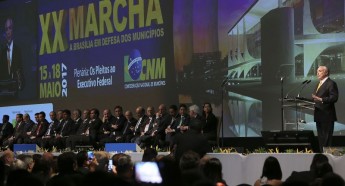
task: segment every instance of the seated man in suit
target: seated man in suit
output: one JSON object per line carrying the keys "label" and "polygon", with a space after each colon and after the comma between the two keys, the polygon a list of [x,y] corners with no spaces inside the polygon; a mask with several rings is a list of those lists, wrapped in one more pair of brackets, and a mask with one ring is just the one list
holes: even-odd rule
{"label": "seated man in suit", "polygon": [[66,141],[66,147],[71,149],[74,150],[77,144],[78,145],[83,145],[83,143],[82,142],[86,140],[82,140],[86,138],[89,139],[88,134],[86,134],[86,132],[89,128],[90,116],[90,110],[86,109],[83,111],[82,122],[80,126],[79,126],[77,131],[76,131],[75,135],[69,136]]}
{"label": "seated man in suit", "polygon": [[119,142],[128,142],[128,144],[133,137],[134,135],[134,128],[137,122],[137,121],[133,116],[132,112],[128,110],[125,112],[125,116],[126,120],[124,126],[123,133],[121,137],[118,141]]}
{"label": "seated man in suit", "polygon": [[82,123],[81,115],[81,111],[80,109],[77,109],[73,110],[72,114],[72,118],[74,122],[73,130],[72,131],[70,135],[74,135],[77,131],[79,127],[80,127]]}
{"label": "seated man in suit", "polygon": [[38,116],[38,122],[37,127],[33,128],[36,129],[30,133],[27,138],[24,139],[25,144],[26,143],[33,144],[40,144],[42,136],[45,134],[49,126],[49,124],[47,120],[45,119],[46,115],[45,112],[40,112]]}
{"label": "seated man in suit", "polygon": [[[172,142],[174,141],[174,137],[178,134],[186,132],[188,129],[189,124],[190,120],[190,116],[187,113],[187,107],[185,104],[181,104],[179,107],[179,114],[175,117],[177,117],[175,122],[174,123],[174,124],[167,128],[166,133],[167,131],[167,136],[165,136],[171,139],[167,139],[165,140],[170,142],[170,148],[172,148]],[[174,113],[173,109],[169,109],[169,113],[173,114]]]}
{"label": "seated man in suit", "polygon": [[142,148],[146,148],[144,147],[149,146],[152,144],[152,134],[153,128],[155,121],[155,110],[153,106],[148,106],[146,110],[147,114],[146,121],[145,119],[143,123],[140,127],[140,135],[136,140],[135,142]]}
{"label": "seated man in suit", "polygon": [[[201,125],[201,130],[205,124],[204,125],[204,120],[203,120],[201,115],[199,114],[200,112],[200,110],[199,106],[195,105],[191,105],[189,108],[190,123],[197,121],[197,123],[200,123]],[[189,129],[189,126],[183,126],[183,130],[181,127],[181,130],[185,131]]]}
{"label": "seated man in suit", "polygon": [[[77,135],[71,136],[74,137],[70,140],[68,140],[66,141],[70,144],[67,146],[71,146],[71,149],[74,149],[74,145],[79,144],[88,145],[92,145],[96,150],[99,146],[97,144],[99,138],[99,134],[100,128],[102,125],[102,120],[99,118],[100,114],[99,110],[96,108],[92,108],[90,111],[90,118],[84,121],[84,123],[87,123],[88,120],[88,124],[85,124],[84,127],[80,128],[81,129],[78,133],[77,131]],[[85,131],[85,132],[82,131],[86,130]]]}
{"label": "seated man in suit", "polygon": [[170,146],[172,144],[175,133],[176,135],[177,128],[179,124],[177,121],[178,118],[180,117],[177,110],[177,106],[175,105],[171,105],[169,108],[169,114],[171,118],[170,123],[166,129],[165,130],[166,135],[165,136],[165,143]]}
{"label": "seated man in suit", "polygon": [[133,136],[131,140],[132,144],[133,143],[140,137],[140,129],[147,117],[147,115],[145,113],[145,109],[141,106],[140,106],[136,108],[136,113],[138,120],[134,127],[133,128]]}
{"label": "seated man in suit", "polygon": [[[28,138],[28,135],[32,133],[31,132],[35,126],[35,122],[30,119],[30,115],[26,113],[26,114],[23,115],[24,127],[22,133],[18,139],[17,138],[17,143],[19,143],[19,144],[24,142],[24,139]],[[37,118],[38,116],[40,114],[37,114]]]}
{"label": "seated man in suit", "polygon": [[[99,114],[100,114],[98,109],[94,108],[90,110],[90,119],[89,126],[85,133],[86,133],[86,136],[88,136],[88,141],[83,141],[83,143],[90,144],[94,146],[95,147],[97,147],[96,142],[98,141],[99,137],[99,131],[102,124],[102,120],[99,118]],[[86,140],[86,138],[83,138],[83,140]]]}
{"label": "seated man in suit", "polygon": [[[102,143],[102,141],[108,139],[111,134],[111,126],[114,122],[115,124],[116,119],[112,114],[111,110],[109,109],[104,109],[103,113],[103,117],[102,122],[103,122],[100,128],[99,135],[98,140],[99,138],[100,143]],[[104,146],[104,143],[103,144]]]}
{"label": "seated man in suit", "polygon": [[58,126],[56,131],[57,131],[53,144],[53,146],[57,147],[58,149],[62,149],[66,147],[66,140],[68,137],[68,136],[73,134],[75,128],[74,125],[75,125],[74,122],[71,117],[71,113],[70,110],[66,110],[63,110],[62,114],[63,118],[63,123]]}
{"label": "seated man in suit", "polygon": [[115,106],[114,111],[115,120],[114,122],[116,123],[111,123],[110,129],[111,127],[111,135],[115,136],[115,140],[118,136],[119,138],[122,134],[122,132],[126,119],[123,114],[123,110],[121,106]]}
{"label": "seated man in suit", "polygon": [[51,150],[51,148],[52,148],[55,136],[55,131],[57,130],[57,126],[58,128],[60,122],[59,121],[57,118],[56,112],[55,111],[51,111],[49,114],[51,121],[48,128],[46,132],[42,138],[40,143],[40,147],[46,149]]}
{"label": "seated man in suit", "polygon": [[3,143],[3,146],[8,147],[12,149],[13,149],[13,144],[16,144],[18,139],[21,137],[25,124],[23,120],[23,114],[16,114],[16,124],[14,128],[14,130],[12,136],[7,138]]}
{"label": "seated man in suit", "polygon": [[164,104],[160,104],[158,108],[158,112],[156,114],[156,119],[155,123],[151,132],[151,135],[153,139],[153,143],[152,145],[156,146],[165,147],[165,142],[164,144],[165,138],[165,129],[171,124],[176,120],[172,117],[172,116],[168,114],[166,106]]}
{"label": "seated man in suit", "polygon": [[2,124],[0,128],[0,146],[2,146],[3,141],[4,141],[11,136],[12,136],[13,130],[13,126],[9,121],[9,115],[3,115],[2,122]]}
{"label": "seated man in suit", "polygon": [[122,136],[123,129],[126,119],[123,114],[123,111],[121,106],[115,106],[114,110],[115,114],[114,116],[114,120],[108,123],[108,130],[110,130],[109,136],[99,140],[100,147],[104,147],[105,143],[112,143],[119,142]]}

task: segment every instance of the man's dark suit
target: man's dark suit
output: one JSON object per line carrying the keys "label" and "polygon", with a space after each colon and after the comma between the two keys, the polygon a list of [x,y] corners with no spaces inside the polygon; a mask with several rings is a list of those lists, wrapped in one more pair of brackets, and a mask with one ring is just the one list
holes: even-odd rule
{"label": "man's dark suit", "polygon": [[153,139],[154,137],[153,145],[157,146],[158,144],[160,147],[164,147],[165,145],[165,139],[166,133],[165,135],[165,130],[168,126],[172,124],[174,125],[173,122],[176,122],[175,117],[174,120],[172,116],[168,114],[165,114],[158,118],[156,118],[157,122],[157,124],[158,125],[154,126],[153,132],[154,134]]}
{"label": "man's dark suit", "polygon": [[145,115],[140,118],[138,120],[134,127],[133,138],[132,136],[131,142],[133,143],[140,137],[141,133],[141,128],[143,124],[144,126],[147,116]]}
{"label": "man's dark suit", "polygon": [[65,119],[64,123],[62,123],[58,126],[57,131],[57,135],[64,136],[68,136],[73,133],[75,128],[74,129],[75,122],[70,118],[66,120]]}
{"label": "man's dark suit", "polygon": [[20,121],[19,123],[18,121],[14,128],[12,136],[7,138],[4,142],[3,140],[3,146],[7,146],[11,148],[9,149],[13,149],[13,144],[19,143],[17,141],[17,139],[19,139],[24,129],[25,123],[24,121]]}
{"label": "man's dark suit", "polygon": [[66,147],[72,149],[72,150],[75,149],[75,146],[78,145],[82,144],[83,141],[85,141],[89,142],[89,136],[84,133],[88,130],[89,126],[90,119],[89,118],[85,118],[87,119],[84,119],[75,134],[76,135],[69,136],[66,140]]}
{"label": "man's dark suit", "polygon": [[91,119],[87,118],[85,119],[84,119],[76,132],[76,135],[81,135],[85,134],[86,130],[89,128],[89,124],[90,120]]}
{"label": "man's dark suit", "polygon": [[170,125],[170,128],[174,130],[174,132],[167,133],[165,137],[165,141],[169,143],[169,147],[170,145],[172,150],[172,147],[175,136],[178,136],[176,135],[182,133],[185,131],[181,131],[180,128],[182,126],[188,126],[190,121],[190,116],[188,115],[178,115],[178,116],[174,122]]}
{"label": "man's dark suit", "polygon": [[130,142],[131,140],[134,136],[134,130],[136,123],[137,125],[137,120],[135,118],[131,118],[131,120],[126,120],[126,121],[123,128],[123,134],[120,140],[118,141],[125,142]]}
{"label": "man's dark suit", "polygon": [[100,127],[98,139],[100,142],[102,139],[109,138],[109,137],[111,134],[111,130],[112,130],[111,128],[112,124],[115,124],[115,122],[117,119],[112,115],[111,115],[107,118],[109,119],[104,119],[102,125]]}
{"label": "man's dark suit", "polygon": [[178,134],[174,140],[175,151],[174,155],[177,162],[179,162],[180,159],[183,154],[184,153],[190,150],[191,150],[197,153],[202,157],[208,152],[211,152],[211,148],[206,137],[201,134],[200,132],[193,130],[189,129],[186,133],[182,134]]}
{"label": "man's dark suit", "polygon": [[180,132],[180,126],[188,126],[191,119],[189,115],[182,115],[184,116],[179,115],[176,120],[175,124],[170,127],[173,129],[175,129],[176,132]]}
{"label": "man's dark suit", "polygon": [[318,90],[316,87],[314,92],[316,96],[322,98],[322,102],[318,101],[315,101],[314,120],[316,123],[319,142],[320,149],[322,152],[322,148],[331,145],[331,143],[334,127],[334,121],[337,121],[337,118],[335,108],[335,102],[337,102],[338,98],[338,89],[337,85],[334,81],[329,78],[328,77]]}
{"label": "man's dark suit", "polygon": [[13,45],[12,58],[10,70],[10,74],[8,71],[7,51],[8,50],[7,47],[6,47],[1,50],[0,73],[0,80],[5,80],[14,79],[19,81],[17,82],[23,83],[19,86],[21,86],[19,89],[23,88],[24,82],[22,66],[21,62],[22,60],[21,53],[19,47],[14,44]]}
{"label": "man's dark suit", "polygon": [[[150,146],[152,143],[152,136],[151,136],[154,129],[155,118],[153,117],[146,117],[146,119],[140,127],[140,137],[137,138],[135,142],[142,148],[147,147],[145,146]],[[145,131],[145,129],[147,126],[147,131]]]}
{"label": "man's dark suit", "polygon": [[81,118],[77,118],[79,119],[75,120],[73,128],[74,128],[70,135],[75,135],[77,132],[80,126],[82,125],[83,121]]}
{"label": "man's dark suit", "polygon": [[52,146],[54,145],[53,143],[54,141],[56,128],[57,128],[60,122],[56,119],[51,122],[50,123],[46,132],[42,137],[39,143],[40,143],[40,147],[46,149],[51,150]]}
{"label": "man's dark suit", "polygon": [[[102,121],[100,118],[94,118],[96,119],[91,119],[89,123],[89,136],[88,134],[89,140],[87,142],[88,144],[92,144],[95,148],[96,146],[96,142],[97,142],[99,138],[99,133],[100,127],[101,127],[103,122]],[[83,142],[84,144],[84,141]]]}
{"label": "man's dark suit", "polygon": [[[105,143],[114,143],[121,139],[123,134],[123,130],[126,120],[126,119],[123,114],[118,117],[113,117],[112,115],[112,119],[108,121],[106,122],[108,123],[103,123],[103,130],[101,125],[99,142],[100,147],[104,147],[105,145]],[[111,132],[107,134],[104,134],[104,130],[105,131]],[[114,126],[116,126],[117,124],[117,128],[115,130]]]}
{"label": "man's dark suit", "polygon": [[32,131],[34,126],[35,126],[35,124],[30,118],[30,120],[23,123],[24,124],[23,129],[21,135],[17,137],[16,143],[20,143],[19,144],[24,142],[24,139],[28,137],[27,133]]}
{"label": "man's dark suit", "polygon": [[22,126],[24,126],[24,122],[20,122],[18,123],[17,123],[13,129],[12,135],[7,137],[7,139],[5,139],[2,141],[2,145],[5,147],[6,146],[10,148],[11,149],[13,149],[13,144],[16,143],[17,138],[15,137],[19,136],[24,127]]}
{"label": "man's dark suit", "polygon": [[147,115],[143,115],[140,119],[139,117],[138,120],[136,124],[135,123],[134,133],[135,135],[138,134],[140,135],[140,130],[141,126],[145,124],[144,122],[145,122],[148,117]]}
{"label": "man's dark suit", "polygon": [[191,117],[189,123],[189,125],[196,123],[200,123],[202,128],[204,125],[205,127],[205,120],[203,120],[202,115],[201,117],[198,113],[195,117]]}
{"label": "man's dark suit", "polygon": [[0,128],[0,145],[2,145],[2,142],[12,135],[13,131],[13,125],[11,123],[7,122],[8,123],[3,123]]}
{"label": "man's dark suit", "polygon": [[[120,115],[119,117],[115,117],[114,123],[110,123],[109,129],[110,128],[111,135],[117,137],[117,136],[121,136],[122,134],[123,128],[126,121],[126,117],[125,119],[124,115]],[[111,126],[114,125],[118,125],[117,129],[115,129]]]}
{"label": "man's dark suit", "polygon": [[31,133],[31,135],[24,139],[24,143],[35,144],[39,144],[41,140],[42,136],[44,136],[44,135],[49,127],[49,124],[47,120],[45,118],[43,121],[39,121],[37,125],[37,127],[32,127],[36,129]]}
{"label": "man's dark suit", "polygon": [[17,123],[14,129],[14,131],[13,135],[15,139],[14,138],[14,142],[21,136],[23,131],[25,127],[25,123],[26,122],[22,121],[18,123]]}
{"label": "man's dark suit", "polygon": [[70,118],[66,119],[63,123],[58,126],[57,132],[58,130],[57,135],[54,140],[53,145],[57,147],[58,149],[62,149],[66,147],[66,141],[67,137],[73,133],[74,133],[75,127],[75,122]]}

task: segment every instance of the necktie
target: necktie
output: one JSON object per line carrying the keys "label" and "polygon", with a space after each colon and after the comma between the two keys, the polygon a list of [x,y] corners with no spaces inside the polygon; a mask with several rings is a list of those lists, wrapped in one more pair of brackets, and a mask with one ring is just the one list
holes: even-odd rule
{"label": "necktie", "polygon": [[4,131],[7,124],[8,123],[4,123],[2,127],[2,130],[0,132],[0,136],[4,135],[3,134],[3,130]]}
{"label": "necktie", "polygon": [[151,120],[152,122],[152,117],[149,117],[149,119],[145,125],[144,132],[147,132],[150,126]]}
{"label": "necktie", "polygon": [[46,133],[46,136],[50,136],[50,132],[53,124],[53,122],[51,122],[48,129]]}
{"label": "necktie", "polygon": [[316,90],[317,93],[322,84],[320,80],[320,84],[319,82],[317,89]]}
{"label": "necktie", "polygon": [[60,134],[61,136],[63,131],[65,127],[65,126],[67,123],[67,121],[65,121],[63,125],[61,130]]}
{"label": "necktie", "polygon": [[131,123],[129,120],[126,125],[126,126],[123,131],[123,135],[127,133],[126,132],[128,128],[128,127]]}
{"label": "necktie", "polygon": [[175,120],[174,116],[171,120],[170,125],[172,125]]}
{"label": "necktie", "polygon": [[40,131],[41,125],[42,127],[42,123],[37,124],[39,125],[37,129],[36,136],[38,136]]}
{"label": "necktie", "polygon": [[134,129],[135,132],[137,130],[142,119],[143,118],[139,118],[139,119],[135,127],[135,131]]}
{"label": "necktie", "polygon": [[178,127],[176,128],[178,128],[182,125],[184,120],[184,116],[182,114]]}
{"label": "necktie", "polygon": [[8,72],[10,76],[11,61],[10,56],[10,48],[8,45],[7,50],[7,56],[8,68]]}
{"label": "necktie", "polygon": [[18,131],[21,124],[21,122],[19,122],[16,130]]}
{"label": "necktie", "polygon": [[85,119],[84,121],[84,125],[82,129],[81,128],[83,134],[84,133],[85,133],[88,128],[88,121],[89,123],[88,119]]}

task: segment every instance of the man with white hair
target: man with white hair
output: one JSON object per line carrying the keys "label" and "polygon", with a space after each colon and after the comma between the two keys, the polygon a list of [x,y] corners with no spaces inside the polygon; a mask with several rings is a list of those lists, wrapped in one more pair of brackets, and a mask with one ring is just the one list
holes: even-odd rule
{"label": "man with white hair", "polygon": [[329,69],[325,66],[319,66],[317,70],[317,76],[319,80],[319,83],[312,95],[312,97],[315,103],[314,116],[314,120],[316,123],[317,130],[320,149],[321,153],[323,151],[323,147],[331,146],[332,141],[332,137],[334,129],[334,123],[337,119],[335,107],[335,103],[337,102],[339,93],[338,92],[338,88],[336,82],[335,82],[329,78]]}
{"label": "man with white hair", "polygon": [[195,105],[191,105],[189,108],[189,112],[191,119],[196,118],[201,115],[199,115],[200,111],[200,109],[197,105],[193,104]]}
{"label": "man with white hair", "polygon": [[[201,115],[198,113],[200,113],[200,109],[199,106],[198,106],[194,104],[195,105],[191,105],[189,108],[190,122],[191,123],[196,122],[201,124],[201,129],[204,125]],[[185,130],[185,128],[184,128],[180,130]],[[184,126],[187,127],[188,130],[188,126]]]}

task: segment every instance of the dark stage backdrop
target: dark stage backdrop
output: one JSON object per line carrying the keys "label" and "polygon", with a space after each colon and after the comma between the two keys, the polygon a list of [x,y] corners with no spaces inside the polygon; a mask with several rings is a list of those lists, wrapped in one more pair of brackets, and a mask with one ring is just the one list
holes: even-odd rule
{"label": "dark stage backdrop", "polygon": [[[43,104],[48,107],[35,106],[35,110],[43,109],[46,113],[53,109],[97,108],[101,110],[119,105],[123,106],[125,110],[133,110],[140,105],[146,107],[151,105],[157,108],[159,104],[196,104],[202,107],[203,102],[211,102],[215,115],[219,116],[224,112],[224,137],[247,137],[260,136],[261,130],[282,130],[282,123],[285,130],[315,130],[312,111],[307,109],[285,108],[282,116],[280,98],[282,89],[284,98],[288,92],[291,97],[299,96],[309,98],[317,83],[316,70],[318,65],[328,65],[331,71],[331,77],[339,84],[340,96],[337,106],[339,120],[335,128],[335,135],[343,135],[345,118],[341,113],[344,103],[343,82],[345,66],[344,55],[344,0],[331,0],[301,1],[297,0],[285,1],[281,4],[276,0],[112,0],[105,1],[87,0],[17,0],[0,2],[0,13],[0,50],[5,49],[5,20],[10,16],[14,21],[14,41],[20,48],[22,55],[22,65],[25,81],[25,88],[8,96],[6,88],[0,86],[0,115],[9,114],[13,120],[16,113],[32,112],[31,104]],[[304,80],[312,80],[304,87],[300,86]]]}

